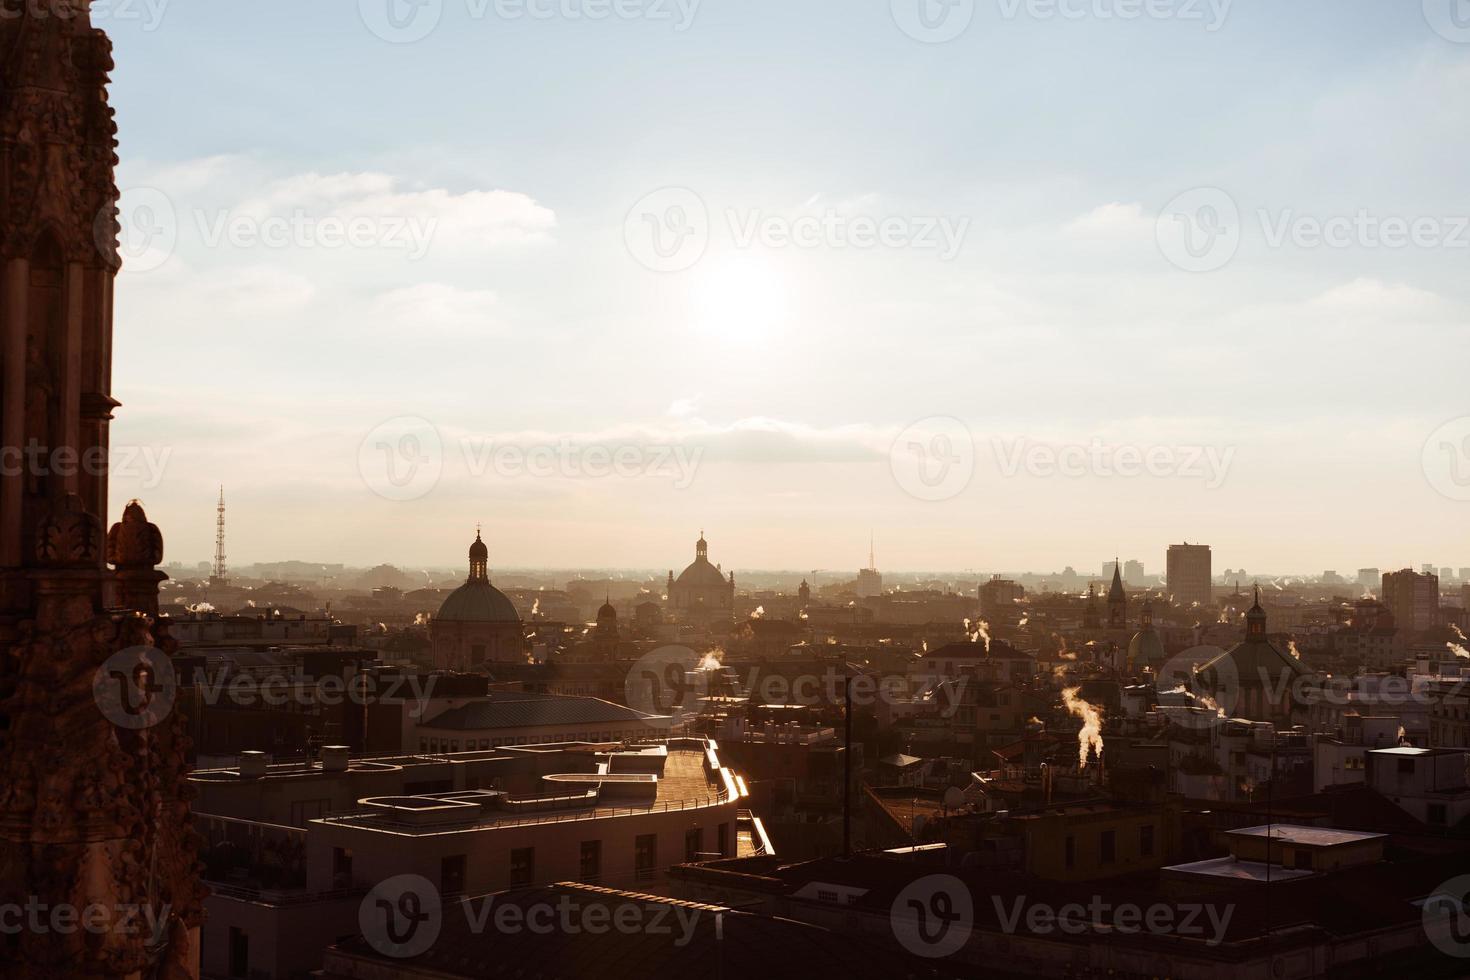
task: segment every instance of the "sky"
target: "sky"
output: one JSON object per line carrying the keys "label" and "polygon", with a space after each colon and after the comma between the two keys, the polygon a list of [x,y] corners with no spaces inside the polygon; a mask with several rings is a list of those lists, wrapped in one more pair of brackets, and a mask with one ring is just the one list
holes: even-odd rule
{"label": "sky", "polygon": [[1118,552],[1160,572],[1168,543],[1212,543],[1216,566],[1283,573],[1470,562],[1470,404],[1465,387],[1470,255],[1470,11],[1462,0],[316,0],[97,0],[93,19],[114,37],[124,231],[115,328],[114,510],[136,495],[164,530],[169,559],[198,562],[212,555],[217,488],[226,486],[230,559],[455,565],[481,523],[495,567],[683,567],[702,527],[725,568],[854,569],[865,563],[870,531],[886,569],[1091,569]]}

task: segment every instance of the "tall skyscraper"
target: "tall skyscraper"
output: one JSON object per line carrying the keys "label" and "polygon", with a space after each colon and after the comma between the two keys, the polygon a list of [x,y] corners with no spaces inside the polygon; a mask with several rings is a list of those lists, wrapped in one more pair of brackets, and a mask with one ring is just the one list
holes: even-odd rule
{"label": "tall skyscraper", "polygon": [[1185,543],[1169,547],[1166,560],[1166,574],[1167,588],[1175,603],[1185,605],[1198,604],[1202,606],[1213,605],[1211,548],[1207,545]]}
{"label": "tall skyscraper", "polygon": [[1437,575],[1416,573],[1409,567],[1396,572],[1383,573],[1381,601],[1392,611],[1396,625],[1401,629],[1413,632],[1422,632],[1433,628],[1439,624],[1439,579]]}

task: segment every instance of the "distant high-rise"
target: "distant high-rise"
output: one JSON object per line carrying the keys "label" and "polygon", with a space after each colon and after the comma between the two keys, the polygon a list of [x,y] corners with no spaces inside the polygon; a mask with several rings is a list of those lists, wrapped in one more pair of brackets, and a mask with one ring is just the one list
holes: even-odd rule
{"label": "distant high-rise", "polygon": [[981,605],[981,615],[989,619],[994,619],[1002,616],[1007,612],[1014,612],[1017,604],[1025,597],[1025,588],[1015,581],[994,576],[979,587],[978,594]]}
{"label": "distant high-rise", "polygon": [[859,570],[855,590],[857,595],[861,597],[881,596],[883,592],[882,577],[876,567],[874,540],[870,536],[870,554],[868,567],[863,569]]}
{"label": "distant high-rise", "polygon": [[[1127,560],[1122,562],[1121,573],[1123,581],[1126,585],[1138,587],[1146,585],[1146,575],[1144,563],[1137,560]],[[1111,580],[1118,562],[1115,560],[1102,563],[1102,577],[1106,580]]]}
{"label": "distant high-rise", "polygon": [[1400,571],[1384,573],[1382,577],[1382,589],[1381,600],[1391,610],[1397,627],[1413,632],[1420,632],[1432,629],[1439,623],[1439,579],[1437,575],[1416,573],[1409,567]]}
{"label": "distant high-rise", "polygon": [[1376,589],[1380,586],[1381,582],[1380,570],[1375,567],[1370,568],[1359,568],[1357,575],[1357,583],[1366,590],[1372,590]]}
{"label": "distant high-rise", "polygon": [[1175,603],[1183,605],[1198,604],[1202,606],[1213,605],[1211,550],[1209,546],[1185,543],[1170,546],[1167,553],[1166,564],[1167,588]]}

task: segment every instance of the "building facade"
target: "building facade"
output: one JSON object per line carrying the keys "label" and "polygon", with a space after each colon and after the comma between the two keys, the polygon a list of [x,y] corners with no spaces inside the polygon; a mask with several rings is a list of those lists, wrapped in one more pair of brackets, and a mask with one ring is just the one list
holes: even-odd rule
{"label": "building facade", "polygon": [[1201,606],[1210,606],[1214,604],[1212,581],[1212,557],[1210,546],[1184,543],[1170,546],[1167,553],[1166,566],[1167,589],[1175,603],[1186,606],[1197,603]]}
{"label": "building facade", "polygon": [[1429,631],[1439,625],[1439,576],[1428,573],[1418,573],[1406,568],[1397,572],[1385,572],[1382,577],[1382,601],[1392,613],[1394,622],[1399,628],[1412,633]]}

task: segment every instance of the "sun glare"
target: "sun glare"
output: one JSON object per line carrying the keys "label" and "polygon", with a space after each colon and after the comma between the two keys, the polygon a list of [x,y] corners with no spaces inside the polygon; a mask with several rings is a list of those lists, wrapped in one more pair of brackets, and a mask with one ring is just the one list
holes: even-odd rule
{"label": "sun glare", "polygon": [[700,332],[715,339],[744,343],[765,343],[785,330],[791,315],[789,290],[781,270],[768,260],[752,256],[728,256],[707,258],[707,268],[700,271],[691,284],[691,323]]}

